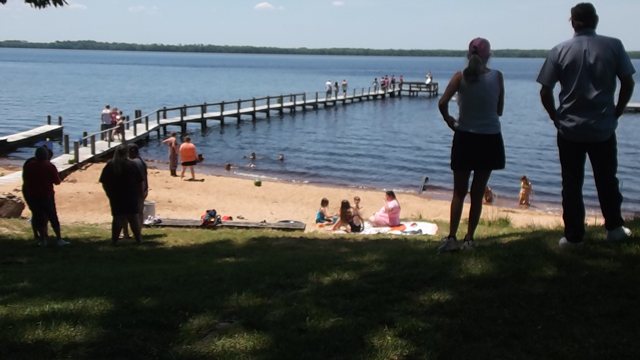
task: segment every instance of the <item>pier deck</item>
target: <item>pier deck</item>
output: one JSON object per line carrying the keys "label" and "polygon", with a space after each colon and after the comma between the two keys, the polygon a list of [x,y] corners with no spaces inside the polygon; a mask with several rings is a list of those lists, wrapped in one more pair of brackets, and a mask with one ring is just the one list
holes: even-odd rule
{"label": "pier deck", "polygon": [[33,129],[8,136],[0,137],[0,154],[11,152],[14,149],[31,145],[48,138],[60,138],[63,132],[63,127],[60,125],[44,125]]}
{"label": "pier deck", "polygon": [[625,112],[632,113],[636,113],[640,112],[640,103],[628,103],[627,107],[625,108]]}

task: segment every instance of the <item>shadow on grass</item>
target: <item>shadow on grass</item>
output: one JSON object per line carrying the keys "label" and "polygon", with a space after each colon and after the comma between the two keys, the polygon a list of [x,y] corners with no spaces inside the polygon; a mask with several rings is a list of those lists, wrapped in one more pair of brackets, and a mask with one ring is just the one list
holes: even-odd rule
{"label": "shadow on grass", "polygon": [[[98,359],[213,358],[326,359],[537,358],[632,358],[640,352],[640,345],[635,340],[640,312],[637,306],[640,246],[633,242],[610,244],[604,242],[601,228],[589,230],[592,239],[583,249],[558,250],[559,230],[515,229],[480,239],[477,251],[436,255],[437,243],[429,238],[351,237],[328,238],[319,236],[243,231],[150,231],[145,238],[154,238],[150,246],[108,247],[104,231],[85,236],[86,229],[78,230],[71,247],[63,249],[31,247],[26,235],[5,236],[0,242],[0,359],[85,358]],[[636,232],[640,231],[639,221],[628,224]]]}

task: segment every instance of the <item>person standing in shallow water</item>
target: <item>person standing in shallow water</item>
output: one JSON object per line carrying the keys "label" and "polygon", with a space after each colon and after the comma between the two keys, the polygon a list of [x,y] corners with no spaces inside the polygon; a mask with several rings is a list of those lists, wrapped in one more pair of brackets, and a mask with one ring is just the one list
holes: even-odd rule
{"label": "person standing in shallow water", "polygon": [[[595,34],[599,19],[594,6],[590,3],[580,3],[571,9],[571,24],[575,32],[573,38],[552,48],[536,80],[541,86],[540,95],[543,106],[557,129],[557,139],[562,177],[562,195],[563,217],[565,227],[564,235],[559,242],[559,247],[564,247],[582,244],[585,233],[585,209],[582,192],[586,158],[588,154],[592,166],[595,183],[609,241],[619,241],[632,236],[631,231],[625,227],[621,211],[622,197],[617,176],[617,141],[615,133],[619,118],[623,113],[633,93],[635,83],[633,77],[635,70],[623,45],[620,40]],[[561,85],[558,109],[553,96],[553,89],[559,81]],[[614,101],[618,78],[621,85],[616,105]]]}
{"label": "person standing in shallow water", "polygon": [[[505,168],[505,154],[500,122],[504,106],[504,82],[502,73],[487,67],[490,56],[490,42],[482,38],[475,38],[469,45],[467,68],[454,74],[439,102],[439,109],[445,122],[454,132],[451,154],[451,167],[454,179],[454,187],[450,213],[450,233],[442,241],[438,251],[443,252],[464,249],[473,249],[475,245],[474,235],[481,215],[485,190],[492,171]],[[461,218],[465,198],[469,188],[469,179],[473,171],[473,178],[470,195],[471,201],[467,233],[464,237],[464,241],[461,246],[456,237]],[[449,114],[449,102],[457,92],[460,116],[457,120]]]}
{"label": "person standing in shallow water", "polygon": [[163,139],[163,143],[169,147],[169,162],[170,172],[171,176],[175,177],[179,176],[177,174],[179,151],[180,147],[177,138],[177,132],[172,132],[170,137],[164,140]]}

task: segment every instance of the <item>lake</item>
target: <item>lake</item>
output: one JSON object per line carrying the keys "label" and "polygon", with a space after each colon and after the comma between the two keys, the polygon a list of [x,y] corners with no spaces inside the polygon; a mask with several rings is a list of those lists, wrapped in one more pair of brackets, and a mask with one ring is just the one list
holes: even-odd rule
{"label": "lake", "polygon": [[[464,58],[421,58],[200,54],[16,49],[0,49],[0,136],[43,125],[47,114],[64,117],[65,133],[75,140],[85,131],[99,130],[100,112],[108,102],[131,116],[136,108],[146,113],[158,108],[305,92],[311,97],[323,92],[325,82],[347,80],[351,89],[368,88],[375,77],[404,75],[405,81],[422,81],[429,70],[443,92],[452,74],[466,66]],[[439,115],[436,98],[403,97],[276,116],[254,122],[228,119],[224,128],[210,120],[208,130],[202,134],[199,124],[190,125],[187,132],[206,159],[199,171],[221,175],[225,163],[239,165],[236,176],[318,184],[407,191],[417,191],[423,176],[429,176],[429,195],[448,199],[452,183],[449,159],[452,134]],[[507,157],[506,169],[492,173],[490,183],[502,205],[515,205],[519,188],[519,177],[525,173],[533,182],[535,208],[544,211],[559,211],[561,182],[554,128],[539,102],[539,85],[534,81],[544,59],[509,59],[495,58],[489,66],[504,72],[506,93],[502,127]],[[623,206],[627,213],[640,211],[640,166],[637,161],[637,140],[640,136],[640,115],[628,114],[621,117],[618,133],[619,155],[619,175],[625,200]],[[143,158],[166,162],[166,148],[153,136],[142,152]],[[586,205],[592,209],[599,206],[588,163],[584,192]],[[18,163],[32,154],[33,149],[22,149],[2,161]],[[245,167],[249,162],[242,157],[252,152],[261,157],[254,168]],[[286,162],[276,160],[280,152],[286,156]],[[631,101],[640,102],[640,94],[636,93]],[[640,69],[640,61],[634,60],[635,69]],[[54,150],[59,154],[62,150],[58,144]],[[452,104],[452,113],[458,112]]]}

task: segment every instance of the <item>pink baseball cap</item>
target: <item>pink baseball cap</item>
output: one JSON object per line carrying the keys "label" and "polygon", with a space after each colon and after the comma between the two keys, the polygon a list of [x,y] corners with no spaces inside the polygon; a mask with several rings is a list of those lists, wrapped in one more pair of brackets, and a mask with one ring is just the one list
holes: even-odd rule
{"label": "pink baseball cap", "polygon": [[489,57],[490,55],[490,44],[488,40],[483,38],[475,38],[470,42],[469,46],[469,50],[468,54],[470,55],[475,53],[482,58]]}

